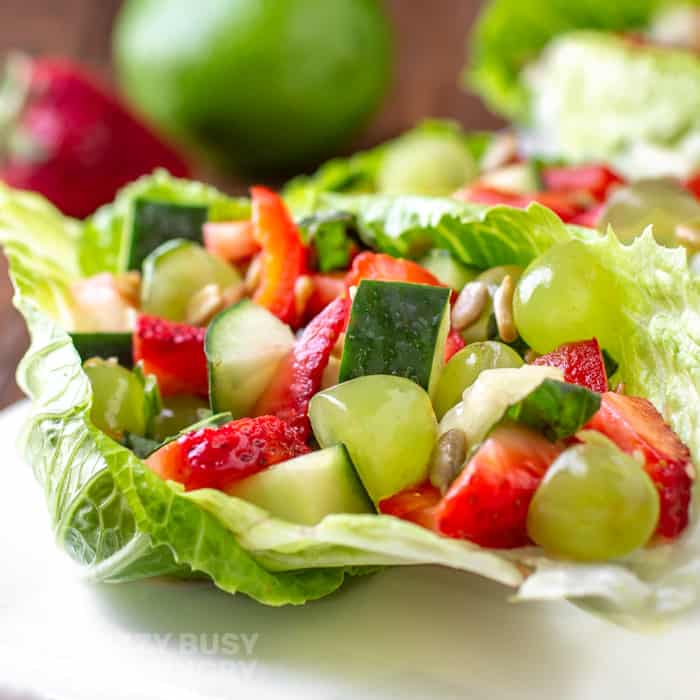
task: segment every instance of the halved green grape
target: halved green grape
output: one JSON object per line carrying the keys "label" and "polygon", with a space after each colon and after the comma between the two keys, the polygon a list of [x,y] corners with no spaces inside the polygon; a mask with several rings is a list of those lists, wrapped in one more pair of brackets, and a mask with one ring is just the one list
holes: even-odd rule
{"label": "halved green grape", "polygon": [[515,324],[521,336],[528,345],[539,353],[546,353],[562,344],[596,336],[614,355],[616,335],[613,314],[618,302],[616,296],[617,285],[613,275],[601,266],[598,260],[589,253],[585,244],[579,241],[570,241],[551,248],[538,258],[525,270],[516,288],[513,307]]}
{"label": "halved green grape", "polygon": [[241,277],[234,267],[207,252],[201,245],[182,239],[174,239],[160,246],[145,259],[143,265],[143,278],[141,290],[141,307],[143,312],[173,321],[180,322],[186,320],[188,305],[194,295],[208,285],[216,284],[222,292],[241,281]]}
{"label": "halved green grape", "polygon": [[379,192],[387,194],[414,194],[432,196],[447,196],[476,177],[478,173],[478,166],[464,144],[457,138],[426,134],[419,134],[400,139],[388,149],[377,178]]}
{"label": "halved green grape", "polygon": [[198,397],[183,394],[169,397],[163,400],[162,412],[155,418],[153,426],[153,439],[160,442],[178,433],[185,428],[196,423],[201,420],[210,412],[208,402]]}
{"label": "halved green grape", "polygon": [[476,278],[480,273],[479,268],[474,268],[463,265],[452,256],[448,250],[433,248],[418,263],[434,275],[441,283],[459,291],[469,282]]}
{"label": "halved green grape", "polygon": [[483,370],[501,368],[517,368],[523,364],[522,358],[510,347],[501,343],[492,341],[474,343],[462,349],[452,357],[444,369],[439,381],[433,403],[439,421],[447,411],[461,401],[464,390],[472,384]]}
{"label": "halved green grape", "polygon": [[427,478],[430,458],[437,435],[437,423],[428,394],[417,384],[402,377],[383,375],[369,375],[350,380],[317,394],[310,402],[309,413],[315,437],[322,447],[344,444],[367,492],[375,503],[408,487],[422,482]]}
{"label": "halved green grape", "polygon": [[697,229],[700,218],[700,204],[694,196],[676,181],[668,178],[640,180],[625,187],[616,189],[606,203],[598,223],[598,228],[605,232],[610,224],[619,239],[626,243],[641,235],[647,226],[652,225],[655,239],[662,245],[677,246],[682,242],[682,237],[677,236],[679,227],[690,226]]}
{"label": "halved green grape", "polygon": [[638,461],[622,452],[613,443],[597,441],[569,448],[555,460],[535,493],[528,512],[527,529],[531,539],[550,553],[582,561],[606,560],[621,557],[646,544],[656,529],[659,513],[659,495],[652,481]]}
{"label": "halved green grape", "polygon": [[146,409],[143,385],[136,375],[112,361],[94,358],[85,362],[84,369],[91,383],[93,396],[92,400],[91,419],[95,426],[116,440],[121,440],[126,432],[143,435],[146,429]]}

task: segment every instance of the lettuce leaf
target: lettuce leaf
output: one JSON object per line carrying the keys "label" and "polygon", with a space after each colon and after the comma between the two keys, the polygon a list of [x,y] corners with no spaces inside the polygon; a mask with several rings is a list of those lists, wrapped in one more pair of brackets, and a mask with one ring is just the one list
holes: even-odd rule
{"label": "lettuce leaf", "polygon": [[492,110],[519,121],[525,120],[528,113],[528,93],[521,80],[521,74],[526,65],[537,59],[544,48],[557,36],[580,29],[589,29],[604,32],[617,32],[644,28],[667,0],[617,0],[613,3],[602,0],[549,0],[545,3],[530,3],[519,0],[490,0],[479,17],[470,39],[471,52],[470,66],[464,73],[465,82],[482,96]]}
{"label": "lettuce leaf", "polygon": [[[583,565],[549,559],[537,548],[508,551],[488,551],[466,542],[449,540],[414,525],[385,516],[333,515],[311,528],[277,520],[249,503],[209,489],[187,493],[154,475],[133,453],[98,431],[90,422],[91,389],[69,337],[61,327],[61,309],[69,305],[67,286],[79,273],[80,225],[65,219],[40,198],[0,187],[0,238],[8,255],[16,291],[15,303],[27,320],[33,343],[18,371],[19,381],[34,403],[22,440],[23,451],[45,493],[57,539],[94,580],[124,580],[166,573],[182,576],[205,576],[226,592],[241,592],[270,605],[301,603],[333,592],[349,576],[383,565],[434,563],[477,573],[516,588],[518,599],[571,598],[626,624],[674,613],[697,600],[700,577],[700,542],[696,527],[675,544],[637,552],[622,562]],[[700,456],[700,415],[697,410],[700,382],[700,284],[689,275],[683,252],[659,248],[648,233],[626,248],[611,235],[583,240],[595,260],[619,276],[619,338],[609,345],[620,362],[620,376],[632,391],[652,398],[690,447],[696,462]],[[577,236],[540,206],[522,212],[499,207],[489,212],[459,214],[443,200],[420,200],[408,215],[386,207],[383,222],[379,203],[355,198],[355,214],[379,240],[398,241],[420,221],[439,243],[456,237],[464,255],[487,264],[525,263],[549,247]],[[456,233],[440,233],[445,215]],[[61,265],[53,258],[58,250],[66,253]]]}

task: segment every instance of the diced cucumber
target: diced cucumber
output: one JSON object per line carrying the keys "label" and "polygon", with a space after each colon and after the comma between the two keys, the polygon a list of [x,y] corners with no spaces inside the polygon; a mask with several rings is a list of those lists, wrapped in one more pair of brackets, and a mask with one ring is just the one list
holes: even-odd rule
{"label": "diced cucumber", "polygon": [[208,329],[205,341],[205,350],[208,361],[211,405],[214,412],[229,411],[237,418],[248,416],[273,377],[281,359],[291,350],[295,339],[290,328],[265,309],[248,300],[244,300],[215,316]]}
{"label": "diced cucumber", "polygon": [[340,382],[366,375],[380,374],[401,376],[411,379],[424,388],[432,395],[444,365],[445,344],[450,325],[450,292],[449,288],[398,282],[384,282],[364,279],[360,284],[353,302],[350,322],[346,335],[339,376]]}
{"label": "diced cucumber", "polygon": [[123,265],[123,269],[130,270],[140,269],[144,259],[165,242],[179,238],[201,243],[203,239],[202,229],[208,218],[208,207],[203,205],[181,204],[139,198],[134,201],[130,225],[128,230],[129,244],[126,248],[127,258]]}
{"label": "diced cucumber", "polygon": [[73,344],[83,361],[96,357],[105,359],[116,358],[119,364],[128,368],[133,365],[132,340],[132,332],[101,332],[97,333],[83,332],[75,332],[70,334]]}
{"label": "diced cucumber", "polygon": [[373,375],[355,379],[318,393],[310,402],[309,414],[315,437],[322,447],[344,444],[368,494],[375,504],[407,487],[423,482],[427,478],[429,461],[437,435],[436,420],[429,397],[423,389],[410,380],[397,376]]}
{"label": "diced cucumber", "polygon": [[542,182],[539,163],[527,161],[503,167],[481,175],[479,179],[481,184],[500,190],[522,194],[526,194],[542,190]]}
{"label": "diced cucumber", "polygon": [[459,291],[469,282],[476,278],[480,271],[476,268],[471,268],[463,265],[452,256],[449,251],[442,249],[432,249],[425,257],[420,260],[420,264],[434,275],[441,283]]}
{"label": "diced cucumber", "polygon": [[207,252],[202,246],[183,239],[176,239],[161,245],[144,260],[141,299],[142,312],[180,323],[186,319],[188,304],[194,295],[204,287],[211,284],[217,284],[222,291],[241,281],[240,275],[234,267]]}
{"label": "diced cucumber", "polygon": [[338,513],[374,513],[374,509],[356,473],[345,449],[341,444],[282,462],[238,482],[227,491],[230,495],[246,500],[264,509],[275,517],[291,522],[309,526],[317,524],[327,515]]}

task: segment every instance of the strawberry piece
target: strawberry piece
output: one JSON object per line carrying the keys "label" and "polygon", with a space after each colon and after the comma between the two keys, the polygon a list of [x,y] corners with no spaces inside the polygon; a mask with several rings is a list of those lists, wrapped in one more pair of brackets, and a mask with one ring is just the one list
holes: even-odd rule
{"label": "strawberry piece", "polygon": [[345,274],[341,272],[339,273],[321,273],[312,275],[312,279],[314,286],[314,290],[307,304],[305,312],[305,316],[309,321],[316,316],[327,306],[337,298],[345,294]]}
{"label": "strawberry piece", "polygon": [[465,342],[459,332],[451,328],[449,335],[448,333],[445,349],[445,362],[448,362],[457,352],[465,347]]}
{"label": "strawberry piece", "polygon": [[65,59],[33,59],[16,55],[7,62],[5,79],[8,93],[13,90],[21,98],[0,132],[0,144],[8,146],[0,150],[0,179],[10,186],[40,192],[66,214],[75,217],[85,217],[101,205],[112,201],[119,188],[160,166],[177,176],[189,176],[189,168],[177,152],[140,121],[98,81],[79,66]]}
{"label": "strawberry piece", "polygon": [[298,230],[281,198],[269,189],[262,187],[251,187],[254,234],[256,241],[262,248],[262,281],[254,296],[254,301],[269,310],[281,320],[294,328],[299,327],[304,309],[298,308],[295,296],[295,286],[299,277],[307,273],[308,252],[302,241]]}
{"label": "strawberry piece", "polygon": [[532,430],[512,424],[498,426],[480,447],[454,482],[435,511],[435,520],[438,531],[447,536],[469,540],[484,547],[507,548],[523,546],[530,542],[526,528],[529,504],[546,471],[563,449],[561,443],[552,443]]}
{"label": "strawberry piece", "polygon": [[601,393],[608,391],[608,383],[603,356],[597,339],[593,338],[589,340],[564,344],[553,351],[536,359],[532,364],[557,367],[563,370],[565,382],[583,386],[593,391]]}
{"label": "strawberry piece", "polygon": [[435,530],[435,510],[441,498],[440,491],[427,481],[419,486],[411,487],[379,502],[379,510],[382,514],[389,515],[420,525],[431,530]]}
{"label": "strawberry piece", "polygon": [[597,227],[606,204],[601,203],[591,207],[573,217],[568,223],[590,228],[595,228]]}
{"label": "strawberry piece", "polygon": [[624,183],[624,179],[604,165],[590,164],[591,165],[557,167],[553,166],[543,168],[541,175],[545,189],[551,191],[575,191],[588,193],[599,202],[603,202],[612,188]]}
{"label": "strawberry piece", "polygon": [[600,409],[586,427],[601,432],[612,440],[620,449],[629,454],[641,454],[645,463],[645,469],[658,488],[660,499],[660,515],[657,531],[658,535],[669,538],[677,537],[688,525],[692,485],[694,473],[689,450],[667,424],[651,402],[646,399],[609,392],[603,395]]}
{"label": "strawberry piece", "polygon": [[461,201],[487,205],[504,205],[516,208],[525,208],[533,201],[534,195],[525,195],[505,190],[499,189],[486,185],[475,183],[455,192],[453,196]]}
{"label": "strawberry piece", "polygon": [[698,171],[689,179],[685,183],[685,187],[696,197],[700,199],[700,171]]}
{"label": "strawberry piece", "polygon": [[144,372],[156,375],[161,393],[165,396],[184,393],[206,397],[208,393],[208,375],[204,344],[206,329],[168,321],[151,316],[141,315],[138,320],[133,342],[134,362],[143,361]]}
{"label": "strawberry piece", "polygon": [[355,257],[351,268],[346,277],[346,287],[357,286],[362,279],[416,283],[437,286],[443,286],[434,275],[418,264],[412,261],[383,254],[366,251]]}
{"label": "strawberry piece", "polygon": [[242,221],[214,222],[206,222],[203,227],[203,236],[206,249],[214,255],[232,263],[237,263],[250,257],[259,251],[259,246],[255,239],[253,226],[251,221]]}
{"label": "strawberry piece", "polygon": [[275,376],[254,409],[254,415],[272,414],[288,423],[302,441],[309,439],[311,431],[308,415],[308,406],[311,399],[320,389],[324,371],[329,361],[331,353],[341,333],[346,328],[350,307],[350,301],[345,297],[337,299],[325,308],[306,328],[290,353],[280,364]]}
{"label": "strawberry piece", "polygon": [[179,482],[188,490],[203,488],[212,488],[224,490],[236,482],[277,463],[308,453],[309,449],[288,425],[271,415],[255,418],[246,418],[231,422],[217,428],[205,428],[185,435],[161,448],[146,460],[147,465],[164,479]]}

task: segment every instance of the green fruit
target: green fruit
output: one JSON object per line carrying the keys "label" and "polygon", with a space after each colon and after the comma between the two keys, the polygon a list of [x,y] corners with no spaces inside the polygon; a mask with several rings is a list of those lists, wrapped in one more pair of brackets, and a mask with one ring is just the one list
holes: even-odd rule
{"label": "green fruit", "polygon": [[126,432],[143,435],[146,428],[146,409],[143,385],[134,373],[120,366],[116,362],[96,359],[86,361],[83,368],[92,386],[92,396],[91,419],[95,426],[116,440],[121,440]]}
{"label": "green fruit", "polygon": [[390,147],[378,175],[378,191],[387,194],[413,194],[431,196],[448,196],[478,175],[478,166],[464,144],[456,138],[447,138],[443,136],[427,134],[419,134],[400,140]]}
{"label": "green fruit", "polygon": [[153,439],[159,442],[178,434],[182,430],[200,421],[209,409],[209,403],[198,397],[183,394],[169,397],[163,401],[163,407],[161,413],[154,419],[153,434]]}
{"label": "green fruit", "polygon": [[508,368],[517,368],[523,364],[521,357],[512,349],[508,346],[498,342],[487,341],[474,343],[457,352],[450,360],[446,366],[439,380],[433,403],[437,417],[441,419],[447,411],[461,401],[464,390],[472,385],[482,371],[487,369]]}
{"label": "green fruit", "polygon": [[638,461],[622,452],[611,443],[595,442],[570,448],[562,453],[552,465],[535,493],[528,512],[527,528],[530,538],[549,552],[581,561],[606,560],[623,556],[647,543],[656,528],[659,515],[659,496],[654,484]]}
{"label": "green fruit", "polygon": [[351,380],[319,393],[310,402],[309,413],[315,437],[322,447],[344,444],[368,494],[375,503],[427,478],[430,458],[437,435],[436,419],[427,393],[415,383],[402,377],[382,375],[370,375]]}
{"label": "green fruit", "polygon": [[114,60],[122,88],[137,108],[166,131],[204,147],[229,164],[242,169],[277,173],[296,170],[330,155],[359,129],[378,105],[387,88],[391,66],[391,32],[386,16],[378,0],[199,0],[128,0],[117,19],[114,37]]}
{"label": "green fruit", "polygon": [[537,352],[546,353],[564,343],[585,339],[595,336],[614,353],[615,349],[611,343],[618,335],[612,316],[618,304],[618,282],[588,250],[585,244],[579,241],[571,241],[553,247],[540,256],[525,270],[517,285],[513,307],[515,324],[524,341]]}

